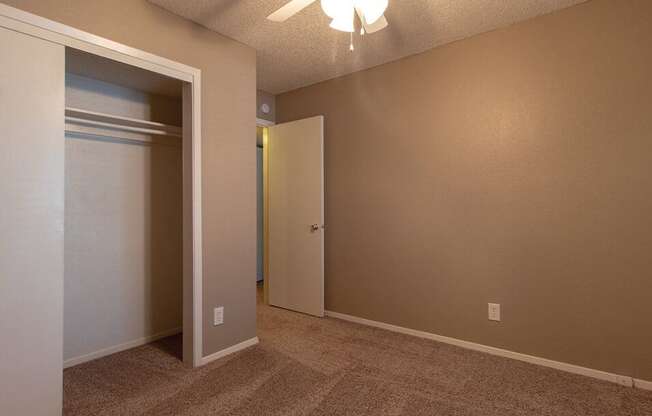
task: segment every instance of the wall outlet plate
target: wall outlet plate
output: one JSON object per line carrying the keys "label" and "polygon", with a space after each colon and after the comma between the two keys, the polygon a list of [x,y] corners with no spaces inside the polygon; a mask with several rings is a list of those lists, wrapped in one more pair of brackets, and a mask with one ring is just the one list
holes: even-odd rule
{"label": "wall outlet plate", "polygon": [[500,321],[501,317],[500,304],[493,303],[489,303],[488,306],[488,319],[494,321]]}
{"label": "wall outlet plate", "polygon": [[224,318],[224,307],[221,306],[219,307],[214,308],[214,326],[215,326],[223,324]]}

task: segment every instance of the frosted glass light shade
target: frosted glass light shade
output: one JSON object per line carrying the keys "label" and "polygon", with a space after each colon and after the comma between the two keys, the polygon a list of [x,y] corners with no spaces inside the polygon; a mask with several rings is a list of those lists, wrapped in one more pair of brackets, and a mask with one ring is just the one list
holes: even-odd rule
{"label": "frosted glass light shade", "polygon": [[333,19],[330,25],[331,28],[346,32],[354,32],[354,23],[355,9],[357,8],[364,18],[365,24],[372,24],[378,20],[384,13],[388,6],[388,0],[321,0],[321,6],[325,14]]}
{"label": "frosted glass light shade", "polygon": [[346,32],[354,32],[355,28],[354,27],[354,9],[352,6],[348,11],[342,12],[333,19],[330,25],[331,28],[341,31]]}
{"label": "frosted glass light shade", "polygon": [[[355,6],[359,8],[362,12],[364,16],[365,22],[368,24],[372,24],[378,20],[382,16],[386,10],[388,6],[388,0],[355,0]],[[330,0],[334,2],[337,2],[337,0]]]}
{"label": "frosted glass light shade", "polygon": [[322,9],[327,16],[331,18],[335,19],[339,17],[342,18],[346,14],[348,14],[349,9],[353,8],[353,0],[321,0],[321,5]]}

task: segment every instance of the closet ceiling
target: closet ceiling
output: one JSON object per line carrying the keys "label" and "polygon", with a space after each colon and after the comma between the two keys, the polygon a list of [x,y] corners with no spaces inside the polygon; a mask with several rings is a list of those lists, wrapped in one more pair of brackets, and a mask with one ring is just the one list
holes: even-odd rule
{"label": "closet ceiling", "polygon": [[118,85],[153,94],[166,96],[174,98],[181,98],[182,86],[181,81],[129,65],[71,48],[66,48],[66,71],[70,73]]}
{"label": "closet ceiling", "polygon": [[329,28],[330,19],[322,12],[318,1],[284,23],[276,23],[266,20],[267,16],[285,4],[289,0],[148,0],[172,12],[255,48],[258,59],[258,88],[276,94],[388,62],[457,40],[580,3],[587,0],[390,0],[386,14],[390,27],[377,33],[362,37],[354,35],[355,52],[349,52],[349,34]]}

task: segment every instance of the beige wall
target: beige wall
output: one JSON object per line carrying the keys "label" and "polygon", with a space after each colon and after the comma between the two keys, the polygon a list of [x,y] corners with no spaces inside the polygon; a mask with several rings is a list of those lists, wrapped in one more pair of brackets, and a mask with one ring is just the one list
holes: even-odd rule
{"label": "beige wall", "polygon": [[[280,122],[321,114],[325,114],[326,202],[326,309],[612,372],[652,380],[652,81],[652,2],[645,0],[593,0],[583,5],[449,45],[410,58],[277,96],[277,118]],[[487,320],[487,302],[502,303],[503,321],[495,324]]]}
{"label": "beige wall", "polygon": [[[10,5],[125,44],[199,68],[202,72],[202,116],[204,260],[204,356],[255,336],[255,269],[256,265],[255,174],[255,154],[254,150],[256,90],[255,51],[250,48],[173,15],[142,0],[1,0]],[[212,308],[218,305],[225,305],[225,324],[217,327],[212,326]]]}

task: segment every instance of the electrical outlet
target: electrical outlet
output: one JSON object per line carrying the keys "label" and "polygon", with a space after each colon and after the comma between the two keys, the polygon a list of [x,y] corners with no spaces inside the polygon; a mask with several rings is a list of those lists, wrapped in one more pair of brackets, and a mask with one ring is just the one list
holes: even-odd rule
{"label": "electrical outlet", "polygon": [[221,306],[219,307],[214,308],[214,326],[220,325],[223,324],[224,316],[224,307]]}
{"label": "electrical outlet", "polygon": [[501,319],[500,304],[493,303],[489,303],[488,306],[488,319],[494,321],[500,321]]}

